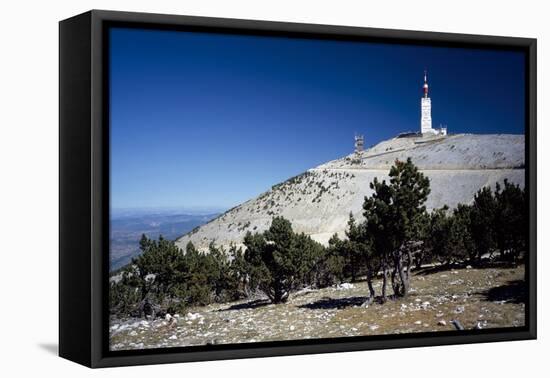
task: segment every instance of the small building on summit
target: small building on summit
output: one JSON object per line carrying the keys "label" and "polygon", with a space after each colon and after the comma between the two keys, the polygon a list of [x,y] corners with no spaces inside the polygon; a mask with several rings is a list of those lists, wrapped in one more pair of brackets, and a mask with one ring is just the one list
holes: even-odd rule
{"label": "small building on summit", "polygon": [[[402,132],[395,138],[415,138],[424,137],[447,136],[448,129],[446,125],[442,125],[438,128],[432,128],[431,105],[431,99],[429,96],[429,87],[427,77],[427,72],[425,69],[424,74],[423,95],[421,99],[421,108],[420,131],[410,131]],[[363,135],[355,134],[354,143],[354,154],[359,157],[364,150],[364,139]],[[421,139],[417,143],[424,143]]]}
{"label": "small building on summit", "polygon": [[421,110],[420,131],[423,136],[441,135],[443,136],[447,135],[447,127],[441,127],[436,129],[432,128],[431,105],[431,99],[429,96],[429,86],[427,80],[427,71],[424,71],[424,75],[423,96],[421,99]]}

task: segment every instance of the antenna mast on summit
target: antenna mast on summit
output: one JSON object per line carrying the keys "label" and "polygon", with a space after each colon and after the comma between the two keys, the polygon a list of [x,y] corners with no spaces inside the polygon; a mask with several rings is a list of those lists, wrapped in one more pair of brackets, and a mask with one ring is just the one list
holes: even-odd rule
{"label": "antenna mast on summit", "polygon": [[355,153],[358,153],[363,151],[364,149],[364,136],[362,135],[358,135],[356,132],[355,137]]}

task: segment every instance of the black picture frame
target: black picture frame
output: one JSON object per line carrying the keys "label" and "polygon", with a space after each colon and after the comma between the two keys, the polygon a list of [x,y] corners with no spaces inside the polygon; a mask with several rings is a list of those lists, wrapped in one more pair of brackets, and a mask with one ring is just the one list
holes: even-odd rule
{"label": "black picture frame", "polygon": [[[60,141],[59,212],[59,352],[60,356],[89,367],[102,367],[289,355],[504,341],[536,339],[536,56],[536,39],[396,30],[260,21],[92,10],[59,23],[59,113]],[[120,26],[172,30],[197,30],[209,32],[283,36],[321,39],[369,41],[419,45],[517,50],[525,52],[526,118],[526,186],[529,202],[529,253],[526,265],[528,292],[525,327],[476,331],[448,332],[273,342],[236,345],[218,345],[149,350],[110,352],[108,346],[108,312],[106,303],[108,290],[109,180],[109,136],[107,51],[108,45],[107,30],[112,25]]]}

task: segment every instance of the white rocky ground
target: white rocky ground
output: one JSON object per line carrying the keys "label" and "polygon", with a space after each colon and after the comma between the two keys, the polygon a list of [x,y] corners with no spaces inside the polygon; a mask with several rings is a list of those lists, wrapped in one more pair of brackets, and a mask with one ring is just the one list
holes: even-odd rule
{"label": "white rocky ground", "polygon": [[[319,290],[305,290],[292,294],[287,303],[275,305],[261,299],[254,301],[243,301],[192,308],[182,314],[173,314],[166,319],[110,319],[110,344],[112,350],[174,347],[213,344],[228,344],[283,340],[306,339],[455,330],[452,321],[458,321],[466,329],[516,327],[525,326],[525,300],[524,267],[514,268],[456,269],[441,271],[436,269],[416,272],[411,280],[412,288],[409,297],[380,304],[376,303],[366,308],[362,306],[368,295],[368,289],[365,282],[346,284]],[[381,282],[377,279],[374,286],[379,294]]]}
{"label": "white rocky ground", "polygon": [[323,164],[273,187],[268,191],[226,212],[219,217],[178,239],[175,243],[183,249],[190,240],[201,249],[206,249],[211,241],[227,248],[231,242],[240,245],[247,231],[260,232],[268,228],[274,215],[280,215],[290,220],[296,232],[303,232],[325,245],[334,233],[343,236],[350,211],[359,219],[364,197],[370,195],[369,183],[376,177],[381,180],[386,178],[395,159],[404,160],[409,156],[430,180],[431,192],[427,205],[430,210],[447,205],[452,208],[459,203],[470,203],[475,193],[484,186],[492,186],[506,179],[523,187],[525,182],[524,157],[524,135],[485,135],[459,134],[445,137],[418,137],[396,138],[382,142],[359,154],[354,154]]}

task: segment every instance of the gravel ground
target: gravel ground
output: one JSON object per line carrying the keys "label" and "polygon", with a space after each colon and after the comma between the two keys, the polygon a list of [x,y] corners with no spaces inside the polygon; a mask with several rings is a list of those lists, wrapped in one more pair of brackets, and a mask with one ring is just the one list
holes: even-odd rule
{"label": "gravel ground", "polygon": [[[172,319],[145,320],[141,319],[112,319],[110,326],[111,350],[119,350],[190,346],[194,345],[248,343],[268,341],[338,337],[456,330],[451,321],[458,320],[466,329],[485,328],[517,327],[525,325],[525,303],[524,266],[514,268],[461,269],[440,271],[436,268],[415,273],[412,278],[410,295],[405,299],[391,300],[384,304],[375,303],[366,308],[362,306],[368,292],[366,282],[348,284],[317,290],[303,290],[292,295],[286,304],[272,305],[265,300],[243,301],[192,308],[184,314],[174,314]],[[374,283],[378,294],[382,283],[378,280]]]}

